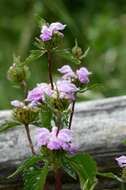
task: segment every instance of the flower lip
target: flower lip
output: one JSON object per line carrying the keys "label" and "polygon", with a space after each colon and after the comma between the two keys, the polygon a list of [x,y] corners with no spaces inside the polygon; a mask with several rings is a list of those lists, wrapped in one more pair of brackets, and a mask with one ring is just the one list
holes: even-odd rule
{"label": "flower lip", "polygon": [[13,107],[20,108],[24,107],[26,105],[24,103],[18,100],[14,100],[10,102],[12,103],[11,104]]}
{"label": "flower lip", "polygon": [[37,102],[43,101],[44,103],[45,99],[45,95],[51,96],[53,92],[49,84],[45,83],[41,83],[36,86],[38,87],[36,87],[30,91],[29,90],[28,95],[26,99],[27,101],[31,101],[32,102],[33,100],[34,103]]}
{"label": "flower lip", "polygon": [[115,159],[120,167],[126,167],[126,156],[123,155],[117,158],[115,158]]}

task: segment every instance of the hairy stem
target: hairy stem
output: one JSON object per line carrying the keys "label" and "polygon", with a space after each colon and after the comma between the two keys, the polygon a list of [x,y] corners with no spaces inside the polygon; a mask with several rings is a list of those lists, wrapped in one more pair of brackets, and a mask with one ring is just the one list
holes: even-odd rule
{"label": "hairy stem", "polygon": [[24,98],[28,97],[27,96],[28,88],[27,83],[24,79],[24,81],[22,81],[21,86],[23,90],[24,94]]}
{"label": "hairy stem", "polygon": [[35,155],[36,154],[34,148],[30,134],[29,125],[25,124],[25,128],[27,136],[29,143],[30,148],[33,155]]}
{"label": "hairy stem", "polygon": [[72,110],[70,115],[69,128],[70,129],[71,129],[72,121],[74,113],[75,106],[76,100],[77,99],[75,99],[72,104]]}
{"label": "hairy stem", "polygon": [[49,48],[47,52],[48,56],[48,71],[49,79],[51,86],[52,89],[54,89],[53,81],[52,74],[52,68],[51,55],[51,50]]}
{"label": "hairy stem", "polygon": [[62,190],[62,180],[61,182],[62,177],[62,173],[60,169],[57,169],[55,172],[55,190]]}

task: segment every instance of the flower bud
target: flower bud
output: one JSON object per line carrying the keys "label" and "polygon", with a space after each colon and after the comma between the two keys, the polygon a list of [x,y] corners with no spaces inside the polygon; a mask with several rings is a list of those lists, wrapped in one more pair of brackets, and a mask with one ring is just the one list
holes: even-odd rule
{"label": "flower bud", "polygon": [[37,118],[38,114],[38,108],[33,108],[35,109],[25,106],[23,107],[18,107],[14,109],[14,116],[16,119],[17,120],[22,123],[25,124],[29,124],[33,122]]}
{"label": "flower bud", "polygon": [[19,83],[23,81],[27,80],[27,78],[28,78],[30,73],[28,67],[26,66],[18,66],[15,64],[13,64],[9,69],[7,73],[7,76],[8,80],[9,80],[13,82]]}
{"label": "flower bud", "polygon": [[77,41],[75,41],[75,45],[72,49],[72,52],[75,57],[79,59],[82,55],[83,53],[82,49],[79,47]]}

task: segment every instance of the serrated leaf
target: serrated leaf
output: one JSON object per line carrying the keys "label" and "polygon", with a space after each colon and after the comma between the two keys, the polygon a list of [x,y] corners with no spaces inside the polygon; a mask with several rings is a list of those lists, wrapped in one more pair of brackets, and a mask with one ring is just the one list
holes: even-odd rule
{"label": "serrated leaf", "polygon": [[77,65],[81,63],[80,60],[75,57],[69,50],[65,49],[63,50],[57,50],[56,53],[60,56],[68,61],[70,61],[72,63],[77,64]]}
{"label": "serrated leaf", "polygon": [[87,185],[88,190],[90,190],[90,189],[96,182],[96,170],[97,172],[96,166],[96,162],[92,159],[90,155],[86,154],[78,154],[70,158],[71,162],[71,165],[76,172],[77,172],[78,176],[79,176],[81,189],[83,189],[84,185],[88,179],[88,185]]}
{"label": "serrated leaf", "polygon": [[24,174],[24,190],[43,190],[44,188],[45,182],[48,172],[48,165],[46,165],[42,168],[33,167],[33,168],[31,171],[30,169],[26,172]]}
{"label": "serrated leaf", "polygon": [[120,182],[123,182],[123,179],[122,179],[116,175],[111,172],[101,173],[103,172],[97,172],[97,174],[98,176],[110,178],[116,180]]}
{"label": "serrated leaf", "polygon": [[20,173],[25,171],[26,170],[30,167],[32,166],[39,161],[41,161],[43,157],[41,156],[43,155],[36,155],[31,157],[25,161],[23,161],[25,162],[20,165],[22,166],[19,166],[19,167],[14,173],[7,177],[10,178],[15,177],[16,176]]}
{"label": "serrated leaf", "polygon": [[38,59],[46,53],[46,50],[33,50],[29,53],[31,54],[25,59],[24,63],[25,65],[30,63]]}
{"label": "serrated leaf", "polygon": [[70,161],[66,158],[64,157],[62,160],[62,166],[65,172],[71,177],[76,180],[77,178],[76,174],[72,167],[71,166]]}
{"label": "serrated leaf", "polygon": [[20,125],[20,123],[16,121],[6,121],[6,122],[0,125],[0,133],[9,129],[14,128]]}

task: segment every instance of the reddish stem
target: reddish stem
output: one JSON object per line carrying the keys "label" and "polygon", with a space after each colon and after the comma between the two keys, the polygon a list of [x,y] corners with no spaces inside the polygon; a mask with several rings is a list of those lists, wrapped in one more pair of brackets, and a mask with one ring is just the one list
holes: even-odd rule
{"label": "reddish stem", "polygon": [[69,128],[70,129],[71,129],[72,121],[74,113],[75,106],[76,100],[74,100],[72,104],[72,110],[70,115]]}
{"label": "reddish stem", "polygon": [[35,155],[36,154],[34,148],[30,134],[29,126],[25,124],[25,127],[27,136],[29,143],[30,148],[33,155]]}
{"label": "reddish stem", "polygon": [[49,48],[47,52],[48,56],[48,70],[49,80],[51,84],[51,88],[54,89],[53,81],[52,74],[52,67],[51,56],[51,52]]}
{"label": "reddish stem", "polygon": [[44,190],[49,190],[49,184],[47,180],[45,184]]}
{"label": "reddish stem", "polygon": [[55,190],[62,190],[62,180],[61,182],[62,177],[62,173],[60,169],[57,169],[55,172]]}

